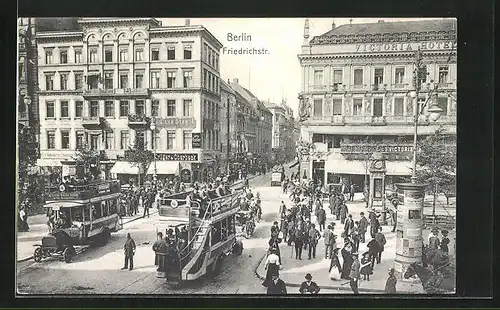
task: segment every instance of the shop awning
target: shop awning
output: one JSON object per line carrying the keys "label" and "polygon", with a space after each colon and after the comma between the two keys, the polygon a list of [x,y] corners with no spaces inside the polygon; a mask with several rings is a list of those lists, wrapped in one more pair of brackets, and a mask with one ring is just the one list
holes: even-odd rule
{"label": "shop awning", "polygon": [[299,161],[295,161],[294,163],[289,166],[289,168],[293,168],[297,166],[299,163]]}
{"label": "shop awning", "polygon": [[110,173],[115,174],[128,174],[135,175],[143,172],[142,168],[138,165],[130,162],[121,161],[117,161],[114,165],[110,171]]}
{"label": "shop awning", "polygon": [[56,166],[61,167],[64,165],[61,163],[61,159],[37,159],[37,166],[41,167],[45,167]]}
{"label": "shop awning", "polygon": [[411,175],[411,162],[397,161],[386,161],[386,168],[387,170],[386,175]]}
{"label": "shop awning", "polygon": [[[339,159],[327,160],[325,163],[325,171],[328,172],[338,174],[364,174],[370,166],[365,166],[370,163],[359,160],[348,160],[337,158]],[[411,175],[410,162],[400,161],[386,161],[386,168],[387,170],[386,175]]]}
{"label": "shop awning", "polygon": [[[175,175],[179,174],[179,167],[180,163],[177,161],[157,161],[156,164],[156,174],[159,175]],[[148,176],[149,175],[153,175],[155,172],[155,164],[151,163],[147,171]]]}

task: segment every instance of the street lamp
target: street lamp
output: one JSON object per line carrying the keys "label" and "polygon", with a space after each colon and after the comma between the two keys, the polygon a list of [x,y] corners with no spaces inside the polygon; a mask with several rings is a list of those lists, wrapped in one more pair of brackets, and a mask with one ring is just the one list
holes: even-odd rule
{"label": "street lamp", "polygon": [[153,122],[150,124],[150,128],[151,130],[153,135],[153,139],[152,143],[153,149],[154,158],[153,159],[154,166],[153,177],[153,183],[155,186],[157,179],[157,174],[156,155],[156,125],[153,118]]}
{"label": "street lamp", "polygon": [[28,106],[30,105],[32,101],[31,100],[30,96],[25,96],[24,99],[24,103]]}

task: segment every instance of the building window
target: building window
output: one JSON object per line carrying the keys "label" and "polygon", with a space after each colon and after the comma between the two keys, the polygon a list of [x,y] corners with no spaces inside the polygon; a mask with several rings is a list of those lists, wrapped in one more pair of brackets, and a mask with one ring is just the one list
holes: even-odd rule
{"label": "building window", "polygon": [[168,72],[167,73],[167,88],[174,88],[175,86],[175,75],[176,73],[172,71]]}
{"label": "building window", "polygon": [[381,117],[383,114],[383,99],[379,98],[375,98],[373,101],[373,116],[377,117]]}
{"label": "building window", "polygon": [[93,150],[97,150],[99,149],[100,141],[100,134],[91,134],[90,137],[90,148]]}
{"label": "building window", "polygon": [[440,114],[444,115],[447,115],[448,102],[448,98],[446,97],[439,97],[438,100],[437,104],[439,108],[440,108],[444,111]]}
{"label": "building window", "polygon": [[333,99],[333,115],[342,115],[342,99]]}
{"label": "building window", "polygon": [[151,60],[154,61],[159,61],[159,48],[153,48],[151,52]]}
{"label": "building window", "polygon": [[154,100],[152,101],[152,105],[151,116],[154,117],[158,117],[159,115],[159,100]]}
{"label": "building window", "polygon": [[323,100],[321,99],[315,99],[314,101],[314,105],[313,110],[314,108],[313,115],[313,116],[318,117],[324,116],[323,115]]}
{"label": "building window", "polygon": [[362,115],[362,99],[353,99],[353,114],[354,116],[358,116]]}
{"label": "building window", "polygon": [[374,77],[374,84],[377,85],[383,84],[383,79],[384,69],[382,68],[375,68]]}
{"label": "building window", "polygon": [[184,71],[183,74],[183,82],[184,88],[191,87],[193,87],[192,83],[193,73],[190,69],[189,71]]}
{"label": "building window", "polygon": [[141,48],[139,48],[135,50],[135,61],[143,61],[143,49]]}
{"label": "building window", "polygon": [[121,131],[121,137],[120,148],[123,149],[127,149],[129,144],[129,131]]}
{"label": "building window", "polygon": [[448,74],[449,70],[448,66],[439,66],[439,83],[448,83]]}
{"label": "building window", "polygon": [[110,73],[104,73],[104,88],[107,89],[113,89],[113,73],[108,72]]}
{"label": "building window", "polygon": [[190,150],[192,147],[192,132],[190,131],[183,131],[183,149],[186,150]]}
{"label": "building window", "polygon": [[151,83],[150,87],[153,88],[159,88],[160,84],[160,72],[156,71],[152,71],[151,74]]}
{"label": "building window", "polygon": [[168,117],[172,117],[176,116],[176,104],[175,100],[167,100],[167,115]]}
{"label": "building window", "polygon": [[153,135],[154,139],[153,137],[153,146],[152,144],[153,149],[158,149],[160,146],[160,137],[158,133],[154,132]]}
{"label": "building window", "polygon": [[136,139],[135,143],[138,149],[143,150],[144,150],[145,144],[146,142],[145,137],[145,133],[143,130],[140,130],[136,131]]}
{"label": "building window", "polygon": [[66,73],[61,73],[60,76],[60,89],[63,90],[67,90],[68,88],[68,74]]}
{"label": "building window", "polygon": [[354,85],[363,85],[363,69],[354,69]]}
{"label": "building window", "polygon": [[96,63],[98,62],[97,59],[98,52],[97,54],[97,49],[90,49],[89,52],[89,62],[92,63]]}
{"label": "building window", "polygon": [[46,90],[49,91],[54,89],[54,76],[53,74],[49,74],[45,76],[46,84]]}
{"label": "building window", "polygon": [[203,85],[205,89],[208,89],[208,73],[207,69],[204,69],[203,80]]}
{"label": "building window", "polygon": [[404,82],[405,68],[396,68],[395,71],[395,84],[403,84]]}
{"label": "building window", "polygon": [[113,54],[111,49],[107,48],[106,48],[104,52],[104,61],[107,62],[112,62],[113,60]]}
{"label": "building window", "polygon": [[114,109],[114,101],[106,101],[105,104],[105,117],[113,117],[115,116]]}
{"label": "building window", "polygon": [[68,118],[69,116],[69,106],[68,101],[62,101],[60,102],[61,114],[61,118]]}
{"label": "building window", "polygon": [[99,82],[100,78],[100,76],[96,74],[92,75],[89,75],[87,79],[88,85],[90,90],[91,89],[98,89]]}
{"label": "building window", "polygon": [[140,74],[136,74],[135,77],[135,88],[139,89],[142,88],[143,88],[143,75],[142,73]]}
{"label": "building window", "polygon": [[167,149],[172,150],[170,149],[174,149],[175,141],[175,131],[167,131]]}
{"label": "building window", "polygon": [[67,52],[66,50],[62,50],[61,52],[60,50],[60,63],[63,64],[67,64],[68,62],[68,57]]}
{"label": "building window", "polygon": [[315,70],[314,73],[314,85],[323,85],[323,71],[321,70]]}
{"label": "building window", "polygon": [[76,101],[75,104],[75,117],[83,117],[83,102],[81,101]]}
{"label": "building window", "polygon": [[184,59],[189,60],[187,59],[192,59],[192,46],[190,45],[184,45]]}
{"label": "building window", "polygon": [[167,51],[167,60],[175,60],[175,46],[168,46]]}
{"label": "building window", "polygon": [[106,131],[105,134],[105,148],[108,149],[114,149],[114,132],[112,131]]}
{"label": "building window", "polygon": [[47,131],[47,148],[50,149],[55,149],[55,131]]}
{"label": "building window", "polygon": [[120,117],[125,117],[129,115],[129,102],[127,101],[120,101]]}
{"label": "building window", "polygon": [[76,147],[79,148],[84,148],[85,146],[85,133],[83,132],[77,132],[76,135]]}
{"label": "building window", "polygon": [[120,62],[127,62],[128,60],[128,48],[124,48],[120,49],[120,54],[119,58]]}
{"label": "building window", "polygon": [[49,118],[54,118],[55,116],[55,105],[53,101],[49,101],[51,102],[46,102],[46,117]]}
{"label": "building window", "polygon": [[394,116],[403,116],[404,112],[404,98],[396,98],[398,97],[394,98]]}
{"label": "building window", "polygon": [[420,84],[426,83],[427,79],[428,71],[427,73],[427,68],[426,66],[422,66],[418,75],[419,84],[422,85]]}
{"label": "building window", "polygon": [[422,97],[424,96],[420,97],[419,97],[417,101],[417,111],[421,112],[422,111],[422,107],[423,107],[426,101],[426,97]]}
{"label": "building window", "polygon": [[61,131],[61,148],[64,149],[69,149],[70,147],[70,132],[66,130],[65,131]]}
{"label": "building window", "polygon": [[334,70],[333,73],[333,82],[334,86],[336,83],[337,85],[342,84],[343,78],[343,71],[341,70]]}
{"label": "building window", "polygon": [[74,54],[75,56],[75,63],[82,63],[82,50],[75,50]]}
{"label": "building window", "polygon": [[185,99],[187,100],[183,100],[183,116],[185,117],[189,117],[193,116],[193,107],[192,100],[190,99]]}
{"label": "building window", "polygon": [[120,75],[120,86],[119,84],[120,89],[124,89],[129,87],[128,78],[128,73],[123,73],[121,74]]}
{"label": "building window", "polygon": [[99,105],[98,101],[91,101],[90,104],[90,112],[89,110],[90,117],[98,117],[99,113]]}
{"label": "building window", "polygon": [[204,59],[207,64],[208,62],[208,57],[209,51],[208,46],[206,43],[204,46]]}
{"label": "building window", "polygon": [[45,63],[48,64],[52,64],[53,62],[53,52],[51,48],[50,50],[46,50],[45,53]]}
{"label": "building window", "polygon": [[143,100],[136,100],[135,104],[136,108],[136,115],[145,115],[145,105]]}
{"label": "building window", "polygon": [[79,73],[75,73],[75,88],[76,90],[80,90],[83,89],[83,74]]}

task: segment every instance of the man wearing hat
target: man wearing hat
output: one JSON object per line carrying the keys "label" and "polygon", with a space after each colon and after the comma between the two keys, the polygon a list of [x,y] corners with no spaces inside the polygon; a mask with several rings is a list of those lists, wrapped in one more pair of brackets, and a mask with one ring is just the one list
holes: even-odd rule
{"label": "man wearing hat", "polygon": [[448,231],[446,230],[442,230],[441,233],[443,237],[440,243],[440,248],[444,253],[448,254],[449,252],[448,243],[449,245],[450,241],[448,237]]}
{"label": "man wearing hat", "polygon": [[353,259],[353,263],[352,263],[349,275],[350,281],[350,286],[352,290],[355,295],[359,294],[358,286],[358,282],[360,274],[360,262],[358,258],[358,254],[359,253],[355,252],[351,254],[351,255]]}
{"label": "man wearing hat", "polygon": [[300,285],[299,292],[302,294],[318,294],[320,290],[320,288],[316,283],[312,281],[312,277],[310,273],[307,273],[305,277],[306,281],[302,282],[301,287]]}
{"label": "man wearing hat", "polygon": [[433,228],[429,237],[428,242],[429,246],[428,244],[429,249],[436,250],[439,248],[440,242],[437,235],[438,235],[439,230],[437,228]]}
{"label": "man wearing hat", "polygon": [[396,287],[397,279],[394,274],[395,273],[395,269],[390,267],[388,275],[390,275],[389,276],[386,282],[385,289],[385,293],[388,294],[396,294]]}
{"label": "man wearing hat", "polygon": [[334,234],[333,229],[331,225],[328,225],[327,228],[323,234],[325,246],[325,259],[328,259],[331,255],[333,251],[333,246],[335,242]]}
{"label": "man wearing hat", "polygon": [[365,212],[360,212],[361,219],[360,217],[358,228],[358,232],[360,237],[360,241],[361,243],[365,243],[365,235],[367,231],[367,229],[369,225],[368,220],[365,218],[364,213]]}
{"label": "man wearing hat", "polygon": [[275,273],[276,274],[272,274],[270,283],[267,287],[267,295],[285,295],[287,294],[286,285],[284,281],[280,279],[279,280],[279,275]]}

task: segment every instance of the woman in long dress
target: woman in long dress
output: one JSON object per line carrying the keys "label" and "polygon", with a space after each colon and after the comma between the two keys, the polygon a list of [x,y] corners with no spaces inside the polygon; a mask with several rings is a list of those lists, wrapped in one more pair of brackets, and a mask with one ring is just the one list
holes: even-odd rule
{"label": "woman in long dress", "polygon": [[350,279],[349,276],[350,271],[352,263],[353,263],[353,259],[351,255],[352,249],[352,245],[348,242],[341,251],[342,256],[343,260],[342,272],[341,273],[341,278],[346,280]]}
{"label": "woman in long dress", "polygon": [[342,268],[340,263],[338,255],[339,250],[340,249],[336,248],[333,250],[333,254],[331,255],[331,259],[329,271],[330,277],[333,280],[340,280],[340,272]]}
{"label": "woman in long dress", "polygon": [[277,254],[275,249],[271,249],[270,253],[267,258],[265,268],[267,270],[266,277],[263,283],[261,284],[265,287],[267,287],[271,284],[272,280],[272,275],[279,275],[279,266],[280,268],[279,258]]}

